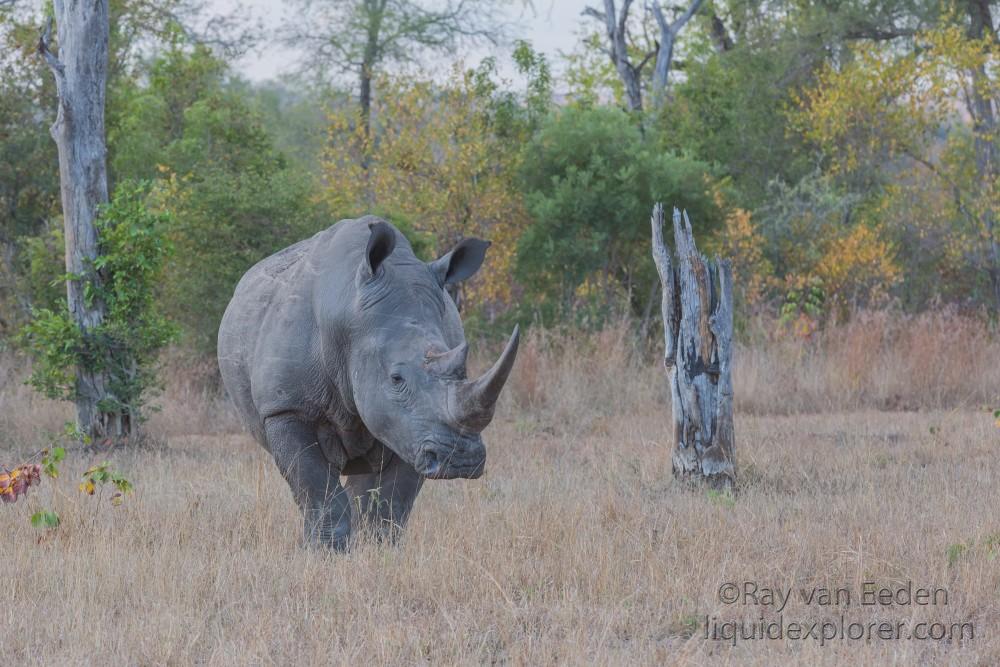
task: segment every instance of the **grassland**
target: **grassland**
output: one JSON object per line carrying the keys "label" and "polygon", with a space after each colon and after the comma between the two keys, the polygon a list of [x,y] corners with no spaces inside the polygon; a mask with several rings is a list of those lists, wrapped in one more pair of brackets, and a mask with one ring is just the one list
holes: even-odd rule
{"label": "grassland", "polygon": [[[121,507],[77,494],[78,474],[99,457],[71,454],[55,484],[47,480],[26,501],[1,506],[3,604],[0,608],[0,655],[10,664],[411,664],[415,663],[604,664],[1000,664],[1000,431],[987,407],[1000,407],[1000,344],[975,322],[939,315],[909,321],[874,314],[808,342],[750,334],[739,352],[737,433],[741,488],[735,499],[686,488],[670,479],[669,405],[655,355],[632,347],[623,328],[588,337],[533,334],[522,351],[513,384],[486,436],[490,450],[487,476],[477,481],[428,482],[400,546],[391,548],[360,539],[350,554],[336,555],[300,547],[301,517],[268,455],[242,434],[213,381],[210,363],[172,356],[163,408],[147,425],[155,444],[111,454],[110,461],[133,481],[137,490]],[[757,621],[894,624],[942,623],[952,635],[944,639],[718,640],[704,638],[729,620]],[[65,407],[38,399],[19,383],[24,367],[8,360],[0,396],[0,463],[15,464],[48,441],[70,414]],[[947,604],[859,605],[867,581],[892,590],[903,586],[947,591]],[[723,583],[794,590],[785,608],[720,601]],[[805,604],[798,590],[847,588],[851,605]],[[28,515],[43,505],[58,510],[63,523],[46,534],[29,527]],[[951,624],[972,624],[974,637],[957,637]]]}

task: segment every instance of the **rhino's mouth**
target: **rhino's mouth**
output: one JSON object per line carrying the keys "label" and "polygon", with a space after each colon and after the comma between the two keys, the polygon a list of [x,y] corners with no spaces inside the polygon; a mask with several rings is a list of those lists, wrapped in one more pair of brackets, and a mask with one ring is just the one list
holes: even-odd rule
{"label": "rhino's mouth", "polygon": [[484,473],[486,460],[485,449],[481,439],[477,435],[475,438],[463,439],[450,443],[445,443],[429,440],[423,442],[416,467],[421,474],[430,479],[478,478]]}

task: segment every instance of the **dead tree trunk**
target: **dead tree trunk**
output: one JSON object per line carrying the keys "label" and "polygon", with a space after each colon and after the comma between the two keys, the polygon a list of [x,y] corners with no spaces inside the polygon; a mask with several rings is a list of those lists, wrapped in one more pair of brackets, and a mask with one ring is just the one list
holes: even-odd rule
{"label": "dead tree trunk", "polygon": [[[57,117],[50,131],[58,150],[65,237],[65,261],[67,273],[81,278],[67,281],[68,310],[85,338],[104,321],[105,309],[100,299],[85,298],[85,283],[99,288],[101,278],[94,269],[93,263],[99,252],[98,238],[94,223],[100,206],[108,202],[105,128],[104,124],[109,35],[108,0],[55,0],[54,7],[58,33],[58,56],[50,51],[51,21],[40,39],[38,49],[54,74],[58,98]],[[76,380],[76,402],[78,425],[82,432],[98,441],[110,436],[127,435],[128,421],[124,416],[107,410],[107,406],[116,404],[111,395],[108,373],[78,365]]]}
{"label": "dead tree trunk", "polygon": [[675,440],[672,458],[673,473],[679,479],[706,482],[714,488],[733,488],[736,480],[733,419],[733,390],[731,378],[731,355],[733,324],[733,312],[731,266],[728,260],[707,261],[697,250],[688,218],[675,208],[673,218],[676,257],[673,261],[663,239],[663,206],[657,203],[652,214],[652,253],[662,286],[662,311],[665,345],[664,365],[670,381]]}

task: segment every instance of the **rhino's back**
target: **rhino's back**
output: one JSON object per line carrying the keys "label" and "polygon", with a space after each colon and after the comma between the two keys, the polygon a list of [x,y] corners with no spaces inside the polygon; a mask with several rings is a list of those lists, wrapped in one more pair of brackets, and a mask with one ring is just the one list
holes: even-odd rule
{"label": "rhino's back", "polygon": [[296,291],[303,292],[310,286],[300,278],[303,263],[322,236],[332,232],[330,228],[261,260],[244,274],[237,286],[220,324],[217,349],[220,371],[225,388],[247,426],[256,439],[264,445],[263,419],[253,399],[253,387],[254,359],[275,303],[286,302]]}

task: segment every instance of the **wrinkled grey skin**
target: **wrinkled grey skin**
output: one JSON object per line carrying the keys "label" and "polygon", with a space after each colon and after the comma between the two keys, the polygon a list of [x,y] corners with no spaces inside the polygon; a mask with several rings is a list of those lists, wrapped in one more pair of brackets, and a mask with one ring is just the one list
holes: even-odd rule
{"label": "wrinkled grey skin", "polygon": [[482,263],[488,243],[470,238],[431,264],[417,259],[405,238],[392,225],[373,217],[341,222],[258,263],[243,276],[224,315],[219,331],[218,358],[224,384],[250,432],[273,456],[304,514],[306,540],[344,550],[354,524],[366,525],[383,537],[394,538],[404,524],[425,478],[477,478],[484,472],[486,452],[480,434],[492,417],[496,399],[516,356],[518,334],[516,330],[499,361],[482,378],[468,380],[465,365],[467,346],[458,312],[444,286],[469,278]]}

